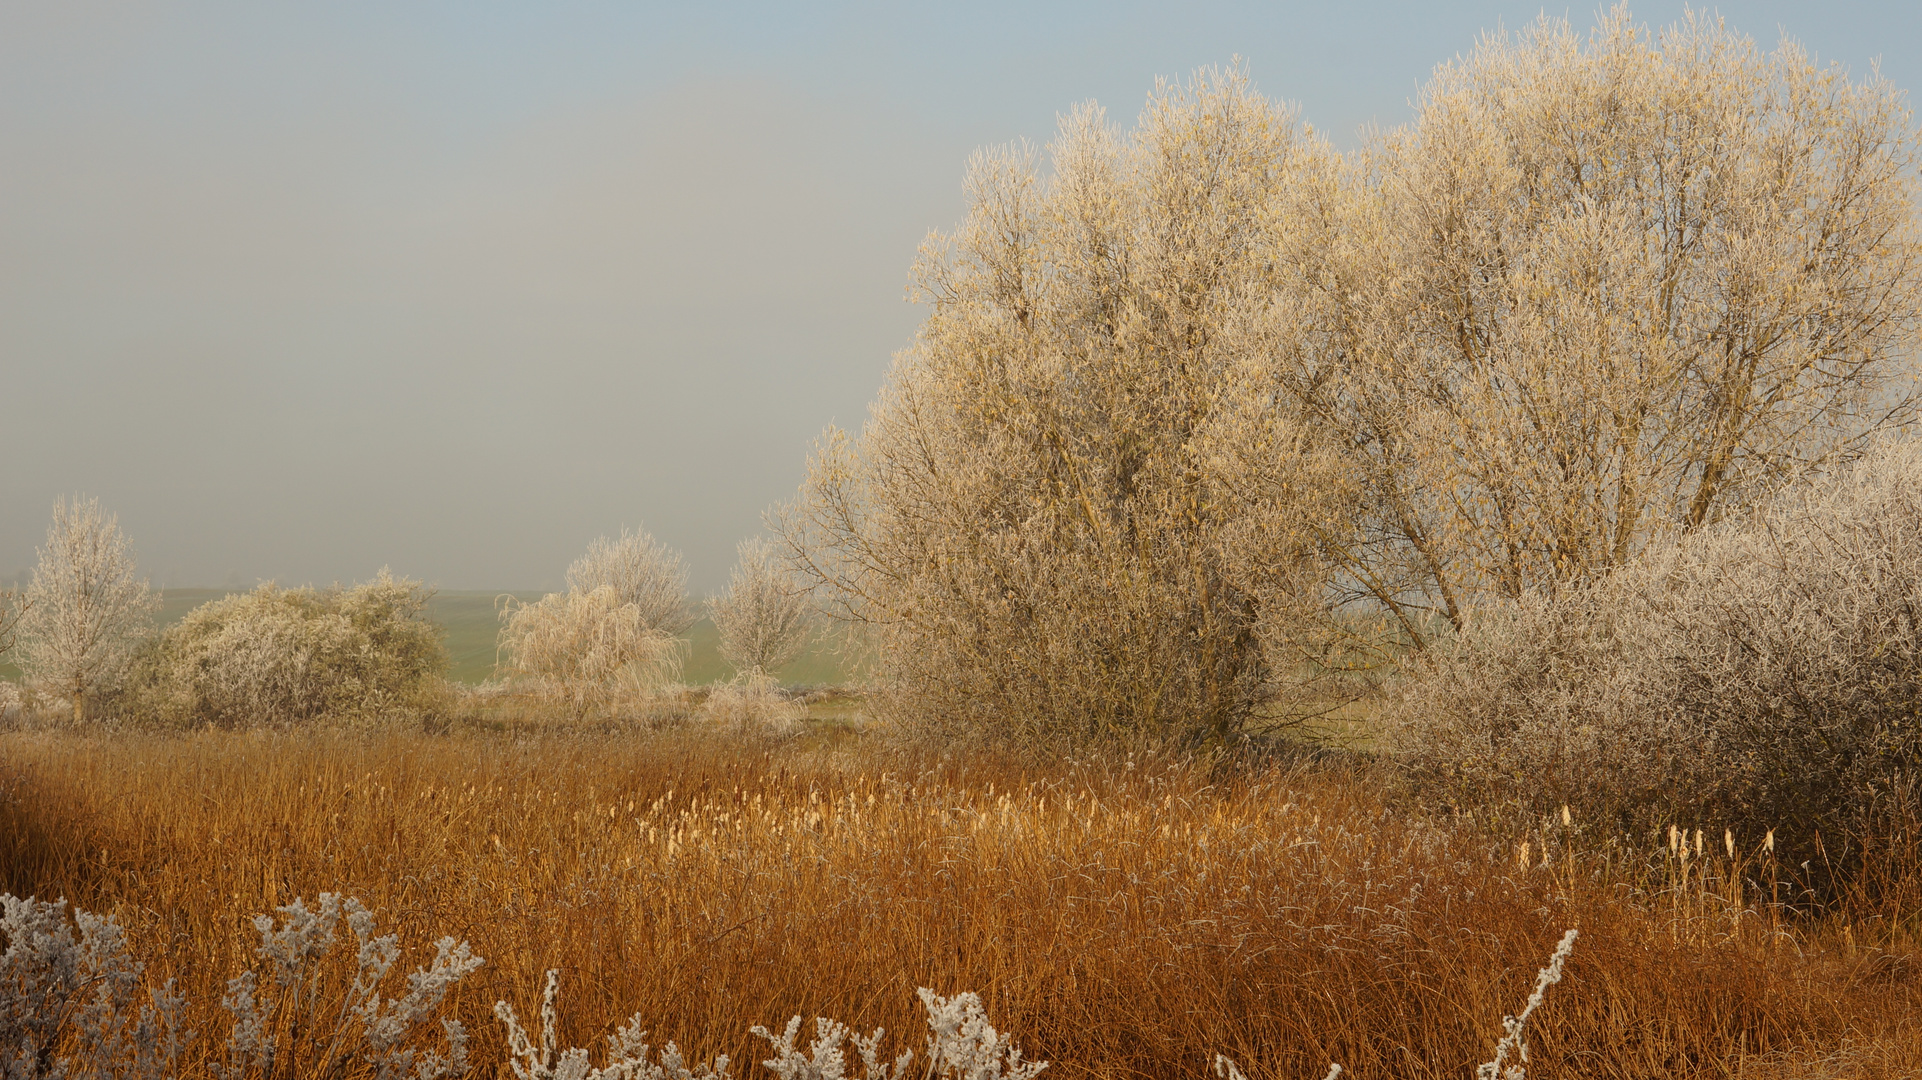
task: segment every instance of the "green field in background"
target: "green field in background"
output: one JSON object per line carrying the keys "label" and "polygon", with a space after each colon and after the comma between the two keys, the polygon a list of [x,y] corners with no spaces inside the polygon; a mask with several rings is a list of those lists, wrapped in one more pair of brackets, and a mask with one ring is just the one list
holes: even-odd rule
{"label": "green field in background", "polygon": [[[454,681],[473,685],[493,675],[499,619],[497,605],[510,598],[519,601],[537,601],[542,594],[533,592],[457,591],[438,592],[427,602],[426,615],[445,629],[450,662],[448,677]],[[702,619],[688,631],[689,649],[682,680],[693,686],[724,680],[732,674],[717,652],[718,633],[710,620]],[[838,684],[849,680],[828,642],[818,641],[794,662],[776,673],[783,683],[805,685]],[[164,589],[157,624],[163,627],[177,621],[199,605],[227,595],[231,590],[207,588]],[[18,679],[20,672],[14,664],[0,661],[0,677]]]}

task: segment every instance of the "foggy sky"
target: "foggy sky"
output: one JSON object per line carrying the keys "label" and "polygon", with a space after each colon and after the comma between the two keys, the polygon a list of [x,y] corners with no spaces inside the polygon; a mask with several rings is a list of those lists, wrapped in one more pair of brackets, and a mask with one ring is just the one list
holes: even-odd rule
{"label": "foggy sky", "polygon": [[[704,6],[542,3],[92,4],[0,4],[0,576],[31,567],[57,494],[96,494],[119,518],[156,586],[362,580],[383,565],[448,589],[548,589],[593,536],[641,525],[688,556],[697,590],[723,584],[736,541],[758,531],[762,510],[794,492],[812,439],[830,422],[858,428],[893,352],[910,343],[920,313],[903,299],[907,273],[921,239],[961,218],[963,162],[978,145],[1050,137],[1058,114],[1091,97],[1129,124],[1155,81],[1242,56],[1261,92],[1290,101],[1341,146],[1365,123],[1398,124],[1433,65],[1471,48],[1480,29],[1526,24],[1539,5],[1429,2],[1362,5],[1025,4]],[[1780,28],[1862,75],[1875,57],[1898,87],[1922,82],[1922,4],[1738,3],[1719,8],[1732,26],[1772,46]],[[1680,4],[1637,6],[1638,19],[1666,24]]]}

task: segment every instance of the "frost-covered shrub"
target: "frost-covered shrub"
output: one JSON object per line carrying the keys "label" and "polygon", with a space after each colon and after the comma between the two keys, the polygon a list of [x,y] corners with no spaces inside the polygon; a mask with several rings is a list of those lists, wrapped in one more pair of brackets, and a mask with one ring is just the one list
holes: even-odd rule
{"label": "frost-covered shrub", "polygon": [[578,718],[595,706],[625,697],[646,696],[678,678],[684,658],[681,636],[696,619],[687,594],[687,572],[679,555],[642,531],[624,532],[617,538],[599,537],[566,571],[567,591],[547,595],[535,603],[508,603],[502,610],[499,643],[505,665],[502,674],[527,689],[568,702]]}
{"label": "frost-covered shrub", "polygon": [[445,668],[447,659],[440,628],[423,616],[431,591],[415,580],[397,579],[384,569],[374,580],[350,587],[280,589],[271,583],[204,604],[165,630],[135,664],[134,709],[179,725],[213,724],[232,727],[379,716],[414,704]]}
{"label": "frost-covered shrub", "polygon": [[577,714],[625,692],[640,692],[663,685],[677,677],[684,657],[679,639],[649,624],[647,613],[636,603],[625,601],[612,585],[602,585],[591,590],[549,594],[537,602],[511,605],[503,611],[500,639],[509,677],[569,701]]}
{"label": "frost-covered shrub", "polygon": [[1820,832],[1831,856],[1922,763],[1922,445],[1886,448],[1823,487],[1795,491],[1745,517],[1654,546],[1637,562],[1554,599],[1537,597],[1475,613],[1457,639],[1410,660],[1411,681],[1396,713],[1396,739],[1420,770],[1457,786],[1463,798],[1496,800],[1538,815],[1566,802],[1634,829],[1693,819],[1775,830],[1778,839],[1806,849]]}
{"label": "frost-covered shrub", "polygon": [[718,684],[711,688],[698,714],[701,720],[719,729],[743,735],[781,735],[793,732],[807,717],[806,706],[784,695],[773,677],[758,669],[751,670],[729,682]]}

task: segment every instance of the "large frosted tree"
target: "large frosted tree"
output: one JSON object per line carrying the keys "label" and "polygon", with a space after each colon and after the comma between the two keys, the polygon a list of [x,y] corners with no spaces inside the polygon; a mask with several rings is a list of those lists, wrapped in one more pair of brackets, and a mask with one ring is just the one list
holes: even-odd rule
{"label": "large frosted tree", "polygon": [[789,553],[847,617],[875,629],[884,672],[911,715],[1025,735],[1233,728],[1268,695],[1367,657],[1371,625],[1414,649],[1488,600],[1558,592],[1631,562],[1657,536],[1699,529],[1782,488],[1838,468],[1918,420],[1917,332],[1922,323],[1916,132],[1901,94],[1876,78],[1856,82],[1787,42],[1771,53],[1700,15],[1653,34],[1616,8],[1585,37],[1560,20],[1493,37],[1434,74],[1409,125],[1377,135],[1344,161],[1234,73],[1157,90],[1133,132],[1113,131],[1091,107],[1072,114],[1043,162],[1025,147],[979,154],[970,166],[968,220],[925,246],[914,279],[929,312],[914,346],[899,356],[861,434],[829,432],[800,497],[780,519]]}
{"label": "large frosted tree", "polygon": [[1293,221],[1332,179],[1332,156],[1287,110],[1259,97],[1238,71],[1158,87],[1132,132],[1116,131],[1093,106],[1074,111],[1046,155],[1018,146],[977,154],[968,168],[969,216],[959,228],[926,243],[913,278],[929,313],[914,345],[899,356],[860,436],[829,432],[800,497],[779,519],[789,553],[841,613],[871,629],[901,716],[1024,739],[1233,730],[1276,685],[1301,675],[1304,616],[1318,610],[1325,523],[1343,519],[1341,461],[1299,422],[1277,376],[1278,359],[1303,345]]}
{"label": "large frosted tree", "polygon": [[1545,19],[1521,34],[1487,36],[1467,57],[1441,67],[1419,97],[1415,121],[1376,140],[1353,162],[1338,214],[1300,224],[1317,230],[1326,336],[1292,380],[1306,409],[1322,418],[1370,480],[1366,538],[1348,560],[1354,588],[1401,612],[1416,642],[1428,632],[1424,610],[1458,622],[1477,596],[1553,592],[1626,563],[1658,532],[1695,529],[1782,486],[1838,466],[1917,418],[1916,339],[1922,292],[1916,219],[1916,134],[1902,94],[1878,79],[1856,82],[1787,42],[1771,53],[1700,14],[1653,35],[1618,7],[1584,39],[1564,21]]}

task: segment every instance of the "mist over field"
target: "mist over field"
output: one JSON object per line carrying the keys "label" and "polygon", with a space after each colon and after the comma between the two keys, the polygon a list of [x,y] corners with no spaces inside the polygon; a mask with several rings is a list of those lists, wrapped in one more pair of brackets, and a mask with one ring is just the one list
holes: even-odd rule
{"label": "mist over field", "polygon": [[[977,146],[1053,136],[1057,113],[1093,97],[1126,122],[1154,81],[1243,56],[1257,84],[1346,146],[1365,122],[1398,123],[1432,65],[1471,46],[1478,28],[1527,23],[1539,6],[1513,3],[1361,8],[1236,4],[1191,7],[1178,20],[1148,3],[906,12],[863,4],[685,9],[670,5],[327,5],[319,9],[93,4],[9,5],[0,18],[0,381],[8,418],[0,427],[0,577],[31,567],[56,495],[95,494],[121,516],[155,585],[216,586],[362,580],[384,565],[450,589],[547,589],[591,537],[642,524],[688,555],[697,591],[721,586],[735,541],[758,530],[762,510],[794,492],[809,442],[830,422],[858,427],[894,351],[907,346],[924,312],[903,302],[906,271],[923,236],[962,217],[961,166]],[[1778,22],[1827,57],[1913,85],[1922,29],[1906,4],[1743,4],[1720,10],[1766,42]],[[1666,23],[1680,7],[1661,4],[1637,15]]]}

